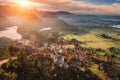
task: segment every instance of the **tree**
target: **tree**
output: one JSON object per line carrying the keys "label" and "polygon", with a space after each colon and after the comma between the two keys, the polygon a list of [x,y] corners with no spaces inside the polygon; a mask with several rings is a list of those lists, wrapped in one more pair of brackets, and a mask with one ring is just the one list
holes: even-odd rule
{"label": "tree", "polygon": [[[10,72],[6,74],[7,76],[12,78],[13,75],[13,77],[14,79],[12,80],[50,80],[50,72],[52,65],[52,59],[48,58],[45,58],[40,55],[36,56],[29,56],[25,53],[20,51],[20,52],[17,53],[17,59],[14,60],[10,60],[7,64],[2,65],[2,69],[6,72]],[[5,78],[4,76],[2,80],[4,80],[8,77]],[[14,78],[14,76],[15,76],[17,77]],[[14,73],[11,73],[12,72]]]}

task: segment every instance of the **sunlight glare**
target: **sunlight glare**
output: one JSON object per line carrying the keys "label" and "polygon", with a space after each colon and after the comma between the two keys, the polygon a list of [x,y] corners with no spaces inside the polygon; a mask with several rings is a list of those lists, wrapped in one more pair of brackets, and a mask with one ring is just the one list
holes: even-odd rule
{"label": "sunlight glare", "polygon": [[29,1],[28,3],[27,0],[22,0],[18,3],[20,3],[20,5],[25,6],[29,5]]}
{"label": "sunlight glare", "polygon": [[23,7],[28,6],[32,5],[31,4],[28,0],[16,0],[15,2],[19,4],[19,5]]}

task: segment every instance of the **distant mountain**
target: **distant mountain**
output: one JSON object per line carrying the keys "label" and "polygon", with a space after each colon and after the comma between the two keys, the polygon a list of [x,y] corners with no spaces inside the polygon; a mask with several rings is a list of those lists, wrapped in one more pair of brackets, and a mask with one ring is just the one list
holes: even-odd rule
{"label": "distant mountain", "polygon": [[[47,40],[45,39],[50,38],[54,38],[58,37],[59,34],[60,36],[60,33],[64,33],[79,32],[79,29],[76,27],[69,24],[64,21],[57,18],[57,15],[67,14],[71,14],[71,13],[63,11],[56,12],[44,11],[38,11],[38,10],[33,8],[33,9],[24,8],[12,6],[7,5],[3,5],[1,6],[0,7],[0,15],[4,17],[3,18],[1,21],[4,21],[2,22],[6,23],[6,21],[11,23],[12,24],[16,26],[18,26],[18,28],[17,32],[22,35],[23,38],[28,39],[35,41]],[[39,31],[43,28],[46,28],[49,27],[52,29],[47,31],[41,32]],[[2,27],[1,25],[0,27]]]}
{"label": "distant mountain", "polygon": [[[30,9],[28,8],[24,8],[24,9],[18,6],[2,5],[0,5],[0,12],[1,10],[0,15],[4,15],[2,14],[7,15],[20,15],[28,17],[32,16],[35,17],[37,17],[35,15],[37,14],[35,13],[42,14],[40,15],[45,17],[46,16],[49,17],[47,16],[61,15],[68,14],[66,15],[71,14],[72,14],[72,13],[65,11],[55,11],[57,12],[51,11],[40,11],[34,8]],[[26,15],[27,14],[29,15]],[[33,15],[34,15],[35,16],[33,16]]]}
{"label": "distant mountain", "polygon": [[50,14],[55,15],[65,15],[74,14],[66,11],[60,11],[54,12],[46,11]]}
{"label": "distant mountain", "polygon": [[33,10],[37,12],[35,13],[37,13],[44,17],[54,17],[60,15],[68,15],[73,14],[73,15],[75,14],[65,11],[42,11],[35,9]]}
{"label": "distant mountain", "polygon": [[8,27],[14,26],[14,22],[13,24],[12,21],[10,21],[7,17],[0,15],[0,30],[5,30],[7,26]]}

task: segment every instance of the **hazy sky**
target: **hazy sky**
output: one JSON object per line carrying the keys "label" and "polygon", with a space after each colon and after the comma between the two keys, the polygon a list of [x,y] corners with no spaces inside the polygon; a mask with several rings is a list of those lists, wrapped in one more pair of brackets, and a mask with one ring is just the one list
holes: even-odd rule
{"label": "hazy sky", "polygon": [[74,0],[77,1],[81,1],[88,2],[96,4],[109,4],[120,3],[120,0]]}
{"label": "hazy sky", "polygon": [[[112,15],[110,14],[120,15],[120,0],[33,0],[31,1],[35,1],[40,4],[40,6],[36,6],[37,8],[47,10],[51,10],[60,11],[58,10],[62,11],[60,10],[64,11],[68,11],[76,13],[80,13],[91,14],[105,14]],[[1,1],[6,1],[4,0],[0,0]],[[12,1],[14,0],[10,0]]]}

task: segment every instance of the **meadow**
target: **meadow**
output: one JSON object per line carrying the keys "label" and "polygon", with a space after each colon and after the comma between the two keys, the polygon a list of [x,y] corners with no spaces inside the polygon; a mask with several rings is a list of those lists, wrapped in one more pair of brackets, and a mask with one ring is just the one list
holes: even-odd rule
{"label": "meadow", "polygon": [[[120,48],[120,33],[119,35],[120,31],[120,30],[114,29],[116,30],[106,29],[93,29],[88,32],[89,33],[83,34],[68,34],[64,36],[62,36],[63,38],[71,40],[72,39],[77,39],[79,41],[84,42],[84,44],[80,44],[81,47],[85,47],[90,48],[88,47],[94,48],[98,48],[105,49],[105,50],[111,47],[115,47]],[[106,38],[99,36],[102,34],[104,34],[112,38],[109,39],[106,39]]]}
{"label": "meadow", "polygon": [[[91,48],[96,50],[95,53],[100,57],[96,59],[98,60],[105,61],[108,59],[104,56],[106,55],[109,56],[113,56],[114,54],[114,58],[111,58],[113,62],[119,62],[117,63],[113,63],[111,66],[111,68],[112,72],[109,72],[113,74],[120,73],[120,54],[118,53],[120,53],[118,50],[116,55],[116,52],[112,51],[110,51],[110,48],[113,48],[120,49],[120,29],[114,29],[116,28],[111,29],[107,28],[109,29],[104,28],[102,29],[97,29],[99,28],[95,29],[89,30],[89,32],[85,34],[68,34],[64,36],[62,36],[62,38],[72,40],[70,39],[75,39],[83,43],[81,44],[80,42],[79,46],[87,48]],[[100,65],[93,63],[92,63],[90,67],[89,65],[89,68],[92,72],[98,76],[103,80],[106,80],[106,75],[103,70],[99,70],[98,67]],[[108,78],[108,80],[113,80],[110,78]]]}

